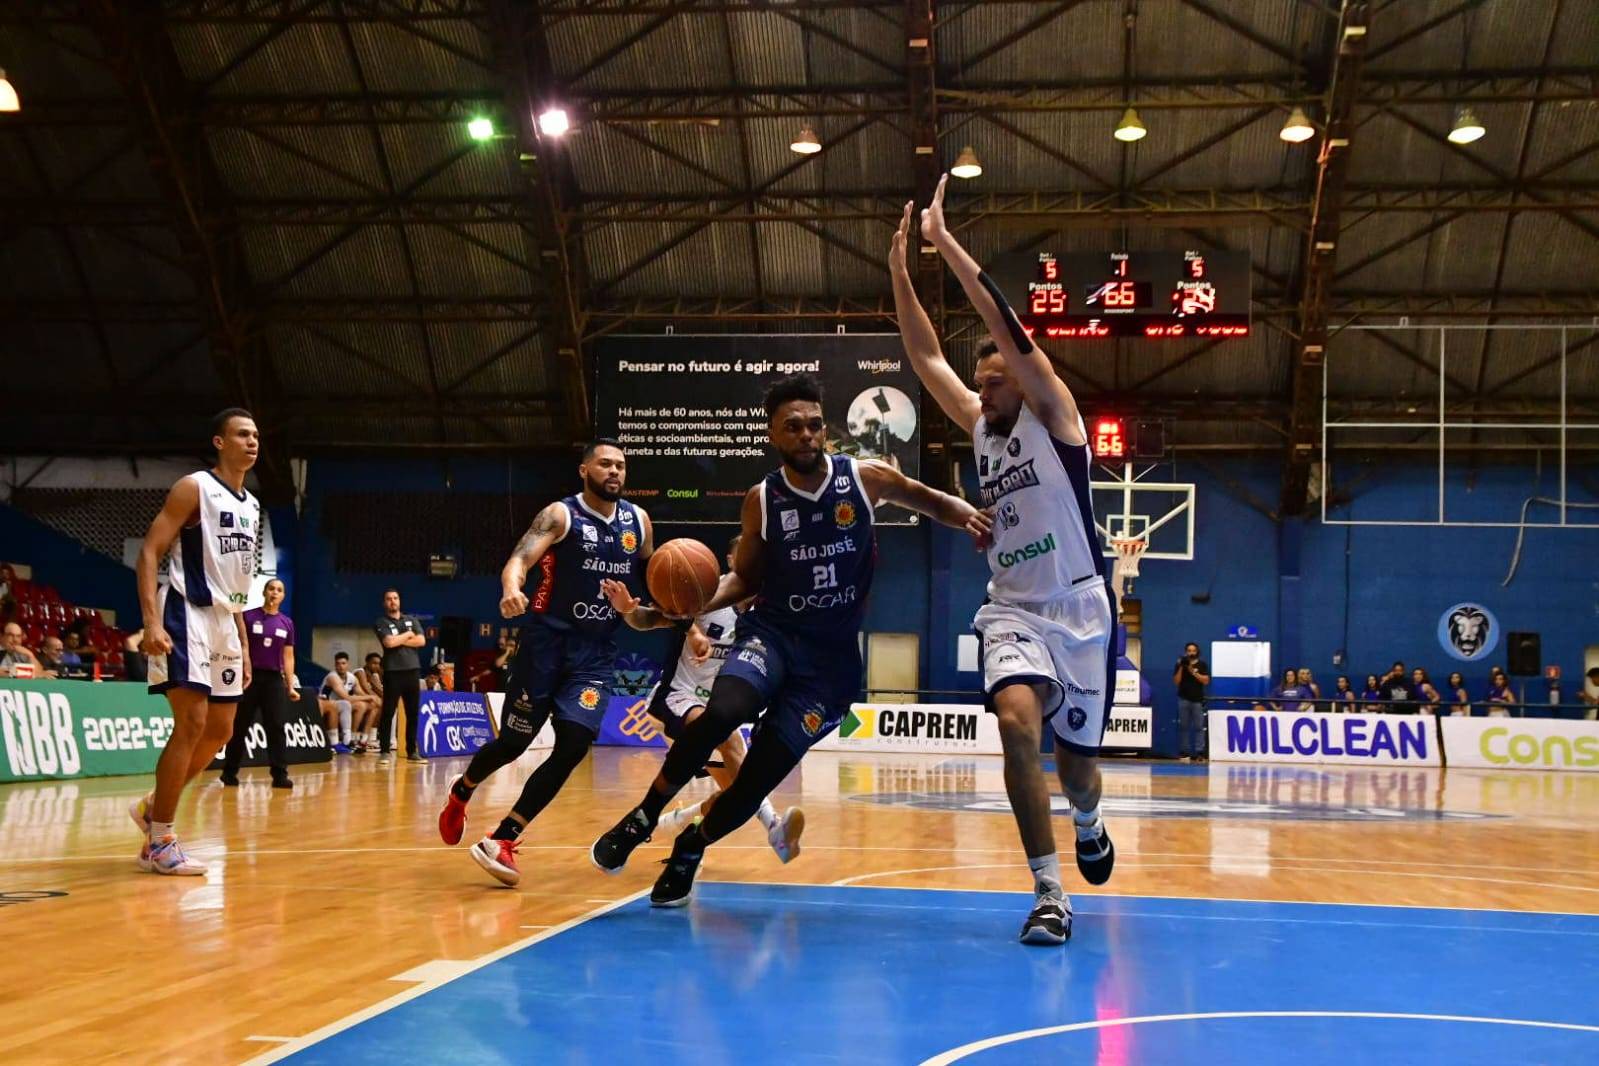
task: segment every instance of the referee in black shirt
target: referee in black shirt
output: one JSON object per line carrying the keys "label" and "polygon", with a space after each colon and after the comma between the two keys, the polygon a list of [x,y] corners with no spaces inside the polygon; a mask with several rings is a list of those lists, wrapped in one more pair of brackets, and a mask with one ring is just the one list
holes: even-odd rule
{"label": "referee in black shirt", "polygon": [[426,644],[422,626],[416,617],[402,614],[398,589],[389,588],[383,595],[384,614],[375,621],[374,630],[383,648],[383,690],[379,728],[380,750],[380,765],[390,764],[394,718],[398,702],[403,699],[406,707],[406,751],[408,760],[420,761],[421,757],[417,751],[417,721],[419,712],[420,662],[418,650]]}

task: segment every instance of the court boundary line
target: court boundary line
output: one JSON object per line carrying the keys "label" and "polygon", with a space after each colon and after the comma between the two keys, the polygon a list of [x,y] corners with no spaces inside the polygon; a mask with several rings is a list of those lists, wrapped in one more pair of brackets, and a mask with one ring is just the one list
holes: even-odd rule
{"label": "court boundary line", "polygon": [[542,941],[550,939],[593,919],[631,904],[646,895],[651,889],[645,888],[609,902],[535,934],[516,941],[471,960],[464,960],[466,965],[460,972],[446,978],[422,982],[298,1037],[292,1038],[292,1042],[265,1052],[246,1061],[242,1066],[265,1066],[307,1049],[359,1024],[433,991]]}
{"label": "court boundary line", "polygon": [[[1455,907],[1412,904],[1267,899],[1215,896],[1184,896],[1138,893],[1078,891],[1071,895],[1087,899],[1096,898],[1141,899],[1198,902],[1222,902],[1362,908],[1449,911],[1511,915],[1531,915],[1599,919],[1599,913],[1532,910],[1513,910],[1479,907]],[[758,880],[737,881],[714,879],[705,879],[702,884],[749,885],[794,888],[842,888],[893,891],[962,892],[1010,895],[1030,895],[1027,889],[972,888],[952,886],[921,886],[853,884],[841,885],[835,883]]]}
{"label": "court boundary line", "polygon": [[918,1066],[945,1066],[986,1050],[1048,1036],[1080,1031],[1179,1021],[1254,1018],[1340,1018],[1456,1022],[1518,1026],[1580,1032],[1599,1033],[1599,1026],[1571,1023],[1475,1016],[1366,1011],[1239,1011],[1205,1012],[1096,1019],[1014,1032],[967,1043],[922,1060]]}

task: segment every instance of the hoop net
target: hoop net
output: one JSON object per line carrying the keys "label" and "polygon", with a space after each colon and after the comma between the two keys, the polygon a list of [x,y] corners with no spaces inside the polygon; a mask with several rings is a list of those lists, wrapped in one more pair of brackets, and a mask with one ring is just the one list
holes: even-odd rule
{"label": "hoop net", "polygon": [[1147,538],[1112,537],[1109,542],[1116,554],[1115,573],[1120,576],[1129,577],[1139,577],[1139,566],[1142,555],[1147,551],[1149,544]]}

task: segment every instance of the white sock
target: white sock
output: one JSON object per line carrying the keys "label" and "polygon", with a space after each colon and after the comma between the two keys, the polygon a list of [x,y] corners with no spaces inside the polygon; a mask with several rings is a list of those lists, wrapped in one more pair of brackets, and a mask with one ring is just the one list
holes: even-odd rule
{"label": "white sock", "polygon": [[1085,811],[1074,809],[1072,816],[1079,840],[1088,840],[1097,837],[1099,831],[1101,816],[1100,807],[1096,805],[1093,809]]}
{"label": "white sock", "polygon": [[150,840],[154,843],[159,843],[168,836],[175,836],[173,827],[173,823],[164,823],[151,821],[151,825]]}
{"label": "white sock", "polygon": [[1035,882],[1035,890],[1042,894],[1043,889],[1051,889],[1058,893],[1062,887],[1060,863],[1057,852],[1043,856],[1028,858],[1028,864]]}
{"label": "white sock", "polygon": [[779,817],[769,798],[762,800],[761,804],[757,811],[756,816],[764,827],[770,830],[779,823]]}
{"label": "white sock", "polygon": [[350,735],[350,729],[352,708],[348,701],[340,700],[337,705],[341,739],[347,745]]}

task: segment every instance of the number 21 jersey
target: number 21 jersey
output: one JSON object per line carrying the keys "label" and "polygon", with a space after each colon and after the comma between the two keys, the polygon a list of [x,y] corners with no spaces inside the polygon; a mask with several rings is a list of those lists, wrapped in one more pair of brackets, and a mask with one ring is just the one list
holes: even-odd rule
{"label": "number 21 jersey", "polygon": [[816,635],[854,636],[859,629],[876,562],[872,507],[860,482],[857,461],[847,456],[827,455],[828,477],[816,491],[807,493],[790,484],[782,467],[767,476],[759,485],[762,503],[762,534],[765,546],[762,586],[754,611],[779,628]]}

